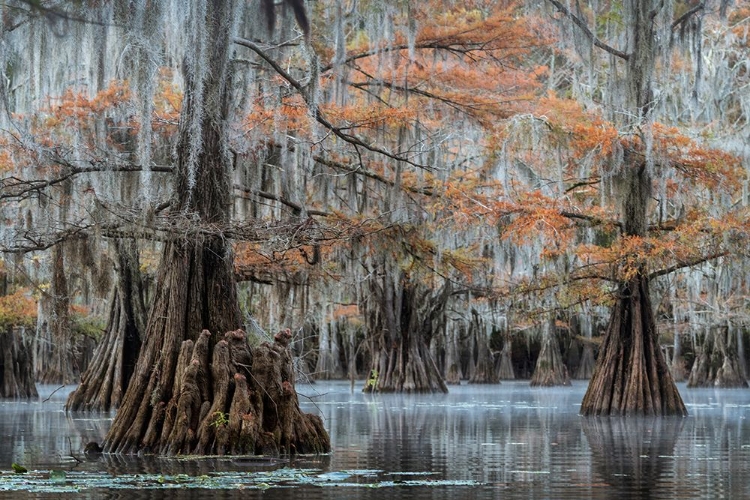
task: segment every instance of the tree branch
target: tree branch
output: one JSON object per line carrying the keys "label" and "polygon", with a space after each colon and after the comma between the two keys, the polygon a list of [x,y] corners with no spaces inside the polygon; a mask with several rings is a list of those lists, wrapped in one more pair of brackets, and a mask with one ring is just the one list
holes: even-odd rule
{"label": "tree branch", "polygon": [[326,119],[318,106],[311,101],[309,94],[301,83],[294,78],[287,72],[280,65],[255,43],[249,40],[241,38],[235,38],[234,42],[242,46],[249,48],[264,60],[273,68],[275,72],[290,84],[294,89],[298,91],[311,111],[316,121],[332,132],[335,136],[356,147],[361,147],[367,150],[421,169],[430,171],[434,170],[431,166],[418,163],[411,160],[406,156],[401,154],[391,152],[384,149],[365,142],[359,137],[345,132],[343,128],[334,125]]}
{"label": "tree branch", "polygon": [[577,25],[586,37],[591,41],[593,45],[609,53],[626,61],[630,59],[630,55],[615,48],[599,40],[589,28],[583,20],[571,12],[561,3],[557,0],[545,0],[557,8],[562,14],[570,19],[573,23]]}
{"label": "tree branch", "polygon": [[671,26],[672,30],[677,29],[680,25],[684,23],[691,17],[698,12],[705,8],[705,2],[701,2],[683,14],[674,21]]}
{"label": "tree branch", "polygon": [[[258,190],[254,190],[235,184],[233,188],[247,195],[255,195],[265,199],[277,201],[289,207],[297,214],[301,214],[303,210],[303,206],[275,194]],[[325,217],[331,216],[331,213],[325,211],[314,209],[305,209],[304,211],[309,215],[313,215]]]}
{"label": "tree branch", "polygon": [[647,276],[649,281],[655,278],[669,274],[683,268],[692,267],[699,264],[722,257],[726,256],[730,253],[727,251],[719,252],[697,258],[691,261],[681,261],[674,265],[651,273]]}

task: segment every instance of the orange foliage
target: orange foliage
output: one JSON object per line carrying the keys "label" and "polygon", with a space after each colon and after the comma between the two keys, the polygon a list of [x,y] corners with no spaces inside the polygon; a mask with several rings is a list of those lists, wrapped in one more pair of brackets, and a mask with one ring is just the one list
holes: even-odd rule
{"label": "orange foliage", "polygon": [[11,294],[0,297],[0,330],[5,331],[14,326],[23,326],[30,327],[35,324],[37,317],[37,303],[31,294],[28,289],[21,289]]}

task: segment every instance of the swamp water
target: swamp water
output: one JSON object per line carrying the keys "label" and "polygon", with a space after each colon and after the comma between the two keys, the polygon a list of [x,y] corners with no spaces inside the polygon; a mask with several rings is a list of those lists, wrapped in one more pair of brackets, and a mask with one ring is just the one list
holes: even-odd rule
{"label": "swamp water", "polygon": [[[321,457],[302,457],[287,461],[239,457],[194,459],[189,457],[166,459],[108,456],[86,459],[81,449],[89,441],[101,442],[111,421],[111,415],[65,414],[63,404],[70,388],[40,386],[40,398],[32,402],[0,401],[0,498],[220,499],[231,498],[298,499],[365,498],[369,499],[560,498],[750,498],[750,390],[680,389],[691,416],[684,418],[643,419],[581,418],[577,412],[587,384],[578,382],[567,388],[530,388],[527,380],[496,385],[451,387],[450,395],[369,395],[342,382],[298,386],[304,410],[321,414],[330,433],[334,453]],[[13,462],[27,467],[27,474],[13,473]]]}

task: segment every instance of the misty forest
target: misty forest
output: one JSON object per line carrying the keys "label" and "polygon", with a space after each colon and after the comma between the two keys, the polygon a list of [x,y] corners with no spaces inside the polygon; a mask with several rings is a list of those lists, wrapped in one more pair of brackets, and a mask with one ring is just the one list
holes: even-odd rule
{"label": "misty forest", "polygon": [[111,416],[97,449],[107,455],[206,456],[336,454],[329,424],[298,390],[335,381],[360,397],[440,398],[475,383],[491,393],[504,387],[583,387],[574,412],[588,418],[689,416],[688,394],[706,388],[747,390],[750,334],[750,122],[750,2],[743,0],[6,0],[1,3],[0,102],[0,397],[36,401],[41,386],[67,387],[65,413]]}

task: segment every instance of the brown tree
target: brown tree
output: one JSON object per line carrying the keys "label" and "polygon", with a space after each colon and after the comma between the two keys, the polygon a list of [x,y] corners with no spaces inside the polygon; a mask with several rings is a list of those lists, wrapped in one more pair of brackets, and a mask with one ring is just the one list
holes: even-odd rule
{"label": "brown tree", "polygon": [[[668,19],[663,2],[656,0],[630,0],[623,2],[626,50],[622,51],[600,41],[587,26],[585,20],[556,0],[547,1],[563,14],[566,22],[574,22],[578,31],[588,38],[592,45],[608,52],[612,59],[625,66],[624,74],[613,89],[620,100],[617,110],[611,110],[614,123],[620,123],[633,137],[620,141],[622,158],[612,174],[615,194],[618,199],[622,236],[644,238],[648,228],[647,210],[652,188],[654,163],[647,148],[649,131],[652,123],[653,90],[656,63],[661,47],[658,40],[664,25],[670,30],[672,19]],[[675,385],[659,344],[649,290],[649,273],[645,262],[634,263],[635,271],[618,285],[613,307],[594,373],[581,406],[581,413],[585,415],[647,415],[686,414],[686,409]]]}
{"label": "brown tree", "polygon": [[531,386],[542,386],[547,387],[551,386],[570,385],[570,379],[567,368],[564,364],[560,349],[560,344],[557,333],[557,329],[554,318],[550,317],[542,326],[542,339],[541,350],[539,354],[531,381]]}
{"label": "brown tree", "polygon": [[34,377],[30,343],[30,338],[23,327],[10,328],[6,331],[0,333],[0,351],[2,355],[0,362],[0,398],[34,398],[38,396]]}
{"label": "brown tree", "polygon": [[185,222],[185,233],[165,243],[157,279],[157,287],[145,332],[143,346],[129,387],[104,444],[105,451],[123,453],[146,451],[157,453],[248,453],[278,451],[326,452],[330,445],[320,417],[301,413],[296,396],[291,359],[286,350],[290,336],[282,332],[273,344],[262,344],[251,352],[244,333],[235,284],[232,249],[222,230],[229,221],[231,162],[228,153],[226,129],[231,98],[229,62],[239,1],[198,0],[191,6],[197,14],[187,28],[190,48],[183,64],[185,89],[176,154],[176,186],[170,209],[176,220]]}
{"label": "brown tree", "polygon": [[109,411],[119,407],[135,367],[135,362],[140,352],[147,313],[144,298],[144,292],[139,265],[137,243],[133,238],[124,240],[114,240],[116,258],[115,267],[116,278],[110,300],[110,309],[105,331],[92,360],[82,377],[79,386],[69,395],[66,405],[66,410]]}

